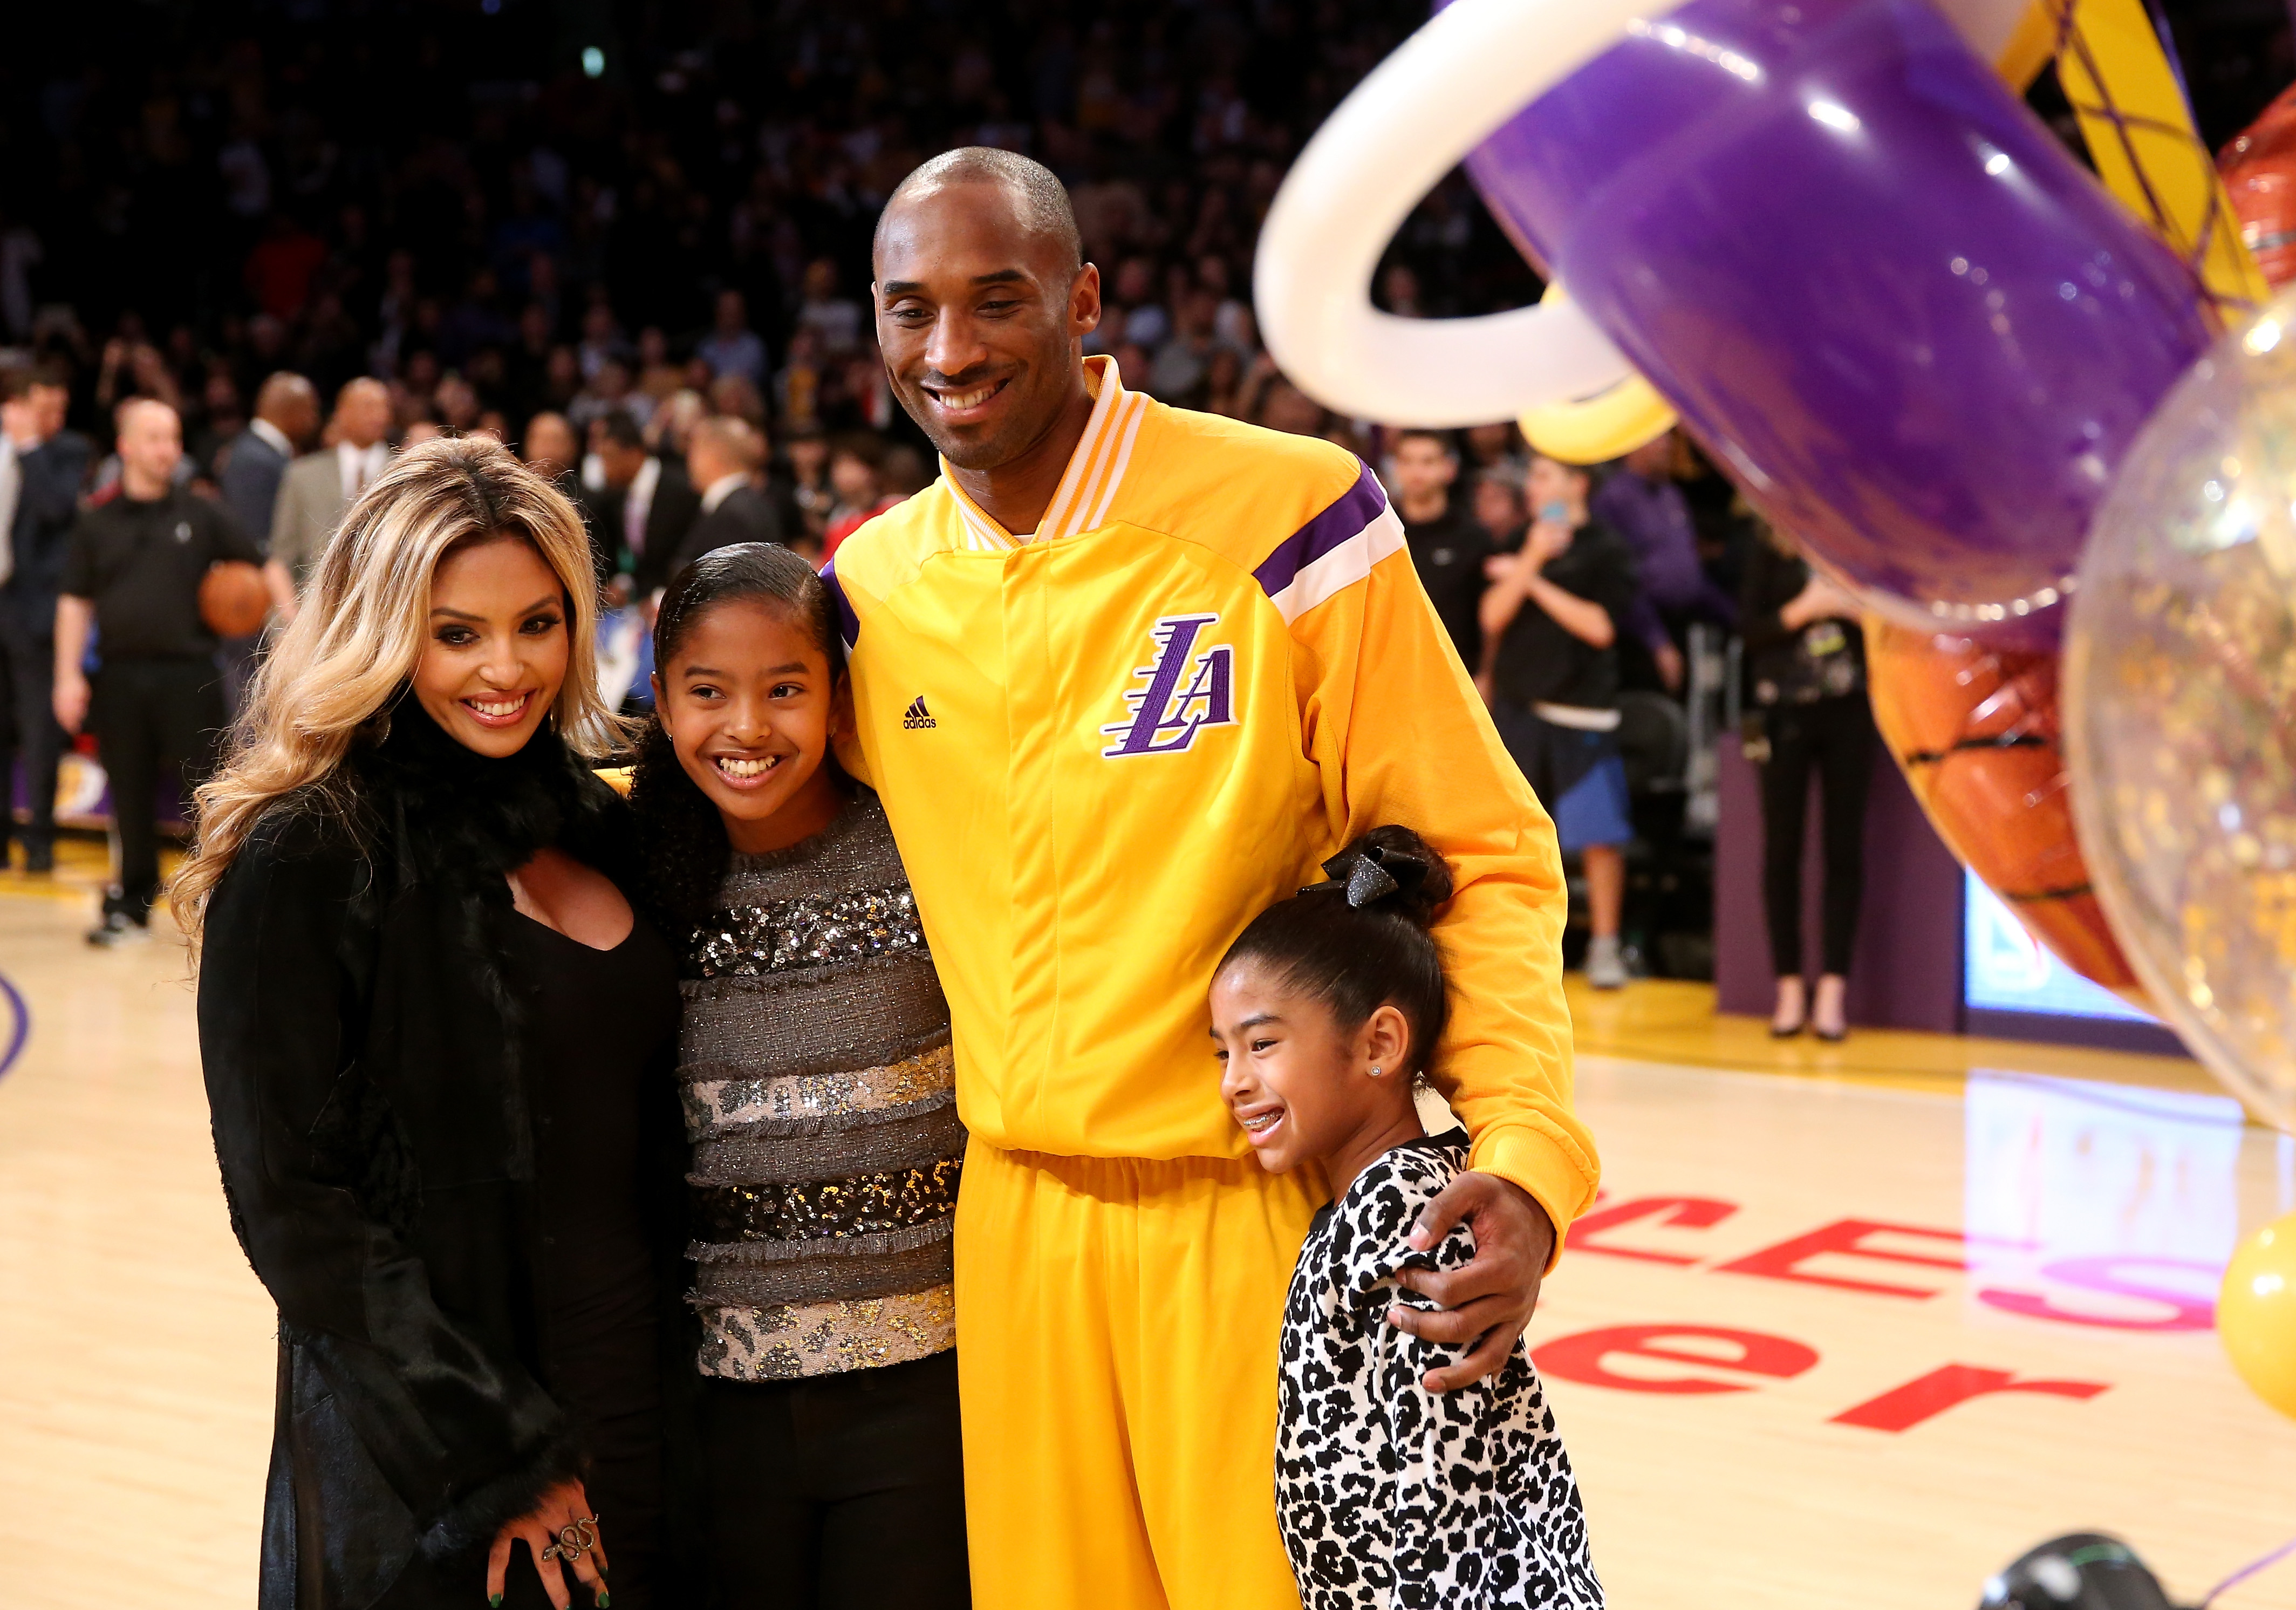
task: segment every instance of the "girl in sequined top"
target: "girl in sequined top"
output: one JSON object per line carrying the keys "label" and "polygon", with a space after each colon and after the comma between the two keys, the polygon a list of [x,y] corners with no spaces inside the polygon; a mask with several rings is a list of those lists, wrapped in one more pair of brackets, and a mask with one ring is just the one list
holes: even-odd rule
{"label": "girl in sequined top", "polygon": [[850,712],[831,597],[805,561],[775,544],[716,549],[678,573],[661,599],[655,634],[657,718],[644,740],[633,788],[657,919],[682,941],[680,1075],[689,1138],[704,1470],[720,1585],[734,1610],[823,1603],[967,1603],[949,1236],[965,1137],[955,1113],[948,1014],[883,810],[837,768],[830,747]]}

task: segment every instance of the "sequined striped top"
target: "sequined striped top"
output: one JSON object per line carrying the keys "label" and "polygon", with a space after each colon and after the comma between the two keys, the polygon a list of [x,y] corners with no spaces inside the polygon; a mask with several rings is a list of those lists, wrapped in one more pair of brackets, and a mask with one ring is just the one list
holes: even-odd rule
{"label": "sequined striped top", "polygon": [[906,873],[878,799],[864,789],[824,833],[771,856],[734,856],[714,914],[690,934],[682,957],[680,1078],[693,1159],[694,1303],[701,1320],[701,1373],[745,1381],[826,1375],[920,1359],[954,1345],[951,1228],[965,1135],[955,1113],[948,1009],[933,969]]}

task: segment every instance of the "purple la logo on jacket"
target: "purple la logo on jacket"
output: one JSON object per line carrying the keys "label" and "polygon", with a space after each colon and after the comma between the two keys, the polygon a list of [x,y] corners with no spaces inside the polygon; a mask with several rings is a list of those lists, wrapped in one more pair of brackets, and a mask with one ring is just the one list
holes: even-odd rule
{"label": "purple la logo on jacket", "polygon": [[1219,618],[1210,613],[1159,618],[1151,634],[1156,650],[1151,664],[1135,669],[1134,677],[1146,678],[1144,686],[1126,691],[1124,697],[1131,712],[1128,719],[1099,729],[1119,741],[1101,752],[1105,759],[1185,752],[1204,727],[1233,725],[1233,647],[1222,643],[1196,651],[1197,638]]}

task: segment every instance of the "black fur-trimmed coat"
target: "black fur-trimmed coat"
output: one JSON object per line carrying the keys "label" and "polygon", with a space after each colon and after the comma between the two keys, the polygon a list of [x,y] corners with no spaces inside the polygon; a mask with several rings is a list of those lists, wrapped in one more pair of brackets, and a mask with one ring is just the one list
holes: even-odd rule
{"label": "black fur-trimmed coat", "polygon": [[[260,1610],[338,1610],[373,1604],[420,1558],[476,1557],[467,1603],[481,1602],[485,1544],[554,1481],[581,1470],[580,1436],[541,1384],[536,1310],[535,1149],[514,1007],[493,937],[512,909],[505,874],[553,843],[628,886],[626,807],[546,732],[511,760],[488,761],[454,743],[408,699],[386,741],[355,750],[333,800],[283,799],[262,818],[212,893],[199,981],[200,1039],[215,1139],[235,1233],[280,1311],[277,1417],[266,1501]],[[659,1110],[630,1115],[651,1136],[663,1188],[652,1202],[667,1270],[678,1269],[676,1207],[683,1130],[668,1084]]]}

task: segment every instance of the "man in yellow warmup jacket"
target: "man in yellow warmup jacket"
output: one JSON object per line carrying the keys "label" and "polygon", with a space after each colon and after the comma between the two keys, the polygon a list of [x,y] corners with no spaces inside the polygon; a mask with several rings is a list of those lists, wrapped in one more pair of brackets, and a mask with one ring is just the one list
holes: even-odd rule
{"label": "man in yellow warmup jacket", "polygon": [[933,160],[888,203],[875,242],[874,315],[893,388],[943,454],[941,480],[849,538],[832,567],[851,654],[859,768],[882,793],[952,1008],[960,1112],[972,1134],[955,1224],[957,1328],[974,1598],[987,1610],[1286,1610],[1298,1603],[1273,1516],[1277,1339],[1285,1286],[1321,1189],[1308,1179],[1263,1176],[1221,1100],[1205,1001],[1213,965],[1256,912],[1319,877],[1318,863],[1374,824],[1409,825],[1450,858],[1458,891],[1436,930],[1451,965],[1457,1006],[1436,1078],[1472,1133],[1474,1168],[1430,1212],[1473,1222],[1477,1262],[1424,1288],[1450,1311],[1398,1320],[1437,1339],[1481,1343],[1432,1385],[1455,1386],[1496,1369],[1523,1329],[1559,1235],[1595,1194],[1596,1157],[1570,1107],[1570,1028],[1559,980],[1565,893],[1552,827],[1505,752],[1421,587],[1378,481],[1341,448],[1164,406],[1123,388],[1111,362],[1080,356],[1100,312],[1098,270],[1081,262],[1068,198],[1047,169],[1002,152],[964,150]]}

